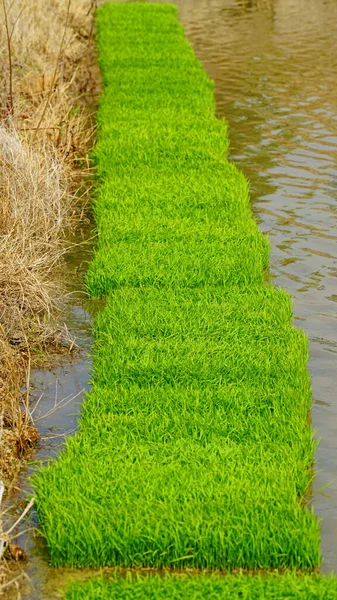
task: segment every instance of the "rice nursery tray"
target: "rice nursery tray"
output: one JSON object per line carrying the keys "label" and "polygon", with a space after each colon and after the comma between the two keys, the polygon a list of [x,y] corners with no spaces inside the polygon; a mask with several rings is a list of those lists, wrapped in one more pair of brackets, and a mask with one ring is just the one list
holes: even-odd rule
{"label": "rice nursery tray", "polygon": [[[94,208],[98,232],[97,249],[86,276],[91,295],[108,298],[95,324],[93,387],[84,402],[78,433],[67,441],[61,454],[34,477],[38,515],[54,565],[243,569],[314,568],[321,562],[319,522],[304,498],[313,478],[314,443],[308,418],[312,395],[307,365],[308,349],[307,337],[292,325],[292,302],[287,293],[268,284],[269,243],[259,230],[250,209],[248,184],[243,175],[227,160],[228,139],[226,123],[215,117],[213,86],[184,36],[175,7],[165,4],[109,3],[97,12],[99,58],[105,87],[98,112],[99,134],[95,154],[98,182]],[[247,591],[256,584],[264,595],[239,596],[236,579],[209,580],[171,579],[168,594],[158,579],[158,591],[152,590],[154,580],[137,582],[134,598],[193,598],[201,585],[203,596],[220,597],[227,585],[231,598],[286,598],[291,585],[311,599],[311,584],[328,590],[336,584],[317,579],[284,579],[278,595],[274,595],[275,579],[246,579]],[[70,591],[68,598],[127,598],[128,582],[106,584],[96,580],[81,591]]]}

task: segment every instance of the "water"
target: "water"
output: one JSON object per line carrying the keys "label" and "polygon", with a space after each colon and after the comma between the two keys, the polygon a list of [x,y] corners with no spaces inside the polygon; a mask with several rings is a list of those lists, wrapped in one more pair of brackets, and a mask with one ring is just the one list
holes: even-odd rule
{"label": "water", "polygon": [[[38,449],[33,452],[17,483],[16,488],[8,500],[10,508],[9,519],[13,523],[22,512],[22,508],[26,503],[27,494],[31,494],[29,479],[36,467],[55,456],[64,442],[66,436],[73,435],[76,430],[83,396],[90,388],[92,333],[93,318],[103,303],[89,299],[84,290],[84,276],[92,253],[94,240],[91,226],[86,226],[76,235],[76,239],[71,241],[77,244],[72,252],[66,257],[65,282],[69,296],[68,308],[65,314],[68,331],[75,339],[80,350],[72,357],[67,356],[55,357],[53,368],[33,371],[31,379],[32,397],[31,411],[40,436]],[[27,577],[20,591],[22,600],[45,600],[61,598],[62,594],[58,591],[64,582],[77,572],[71,569],[52,569],[48,563],[48,553],[44,539],[36,530],[38,523],[34,507],[27,519],[19,524],[14,534],[21,533],[20,537],[14,541],[24,549],[28,557],[28,562],[22,565]],[[17,598],[15,590],[10,598]],[[85,576],[85,570],[80,576]]]}
{"label": "water", "polygon": [[[317,461],[314,500],[315,511],[322,520],[323,573],[337,569],[337,275],[337,108],[336,92],[337,72],[337,0],[178,0],[179,13],[189,38],[215,85],[218,115],[227,117],[230,127],[230,159],[243,171],[250,182],[253,208],[263,231],[268,234],[272,244],[271,271],[276,285],[286,288],[294,298],[295,324],[305,330],[310,339],[310,368],[314,395],[313,424],[321,441],[316,456]],[[319,488],[333,481],[324,491]]]}
{"label": "water", "polygon": [[[181,20],[197,54],[215,83],[217,113],[229,120],[231,145],[230,159],[244,172],[250,182],[253,208],[263,231],[267,233],[272,243],[271,270],[275,283],[287,289],[294,298],[295,323],[306,331],[310,339],[310,368],[314,392],[313,423],[321,442],[318,449],[314,493],[315,509],[322,522],[323,573],[337,569],[337,402],[337,380],[337,106],[335,86],[337,79],[337,0],[177,0]],[[43,415],[54,407],[56,392],[60,399],[76,396],[70,404],[38,421],[42,442],[35,460],[46,459],[57,450],[66,432],[72,432],[76,426],[80,400],[90,378],[91,321],[89,308],[83,297],[74,298],[72,313],[67,324],[82,339],[80,359],[58,366],[54,372],[35,373],[36,384],[46,390],[37,411]],[[27,570],[32,582],[22,594],[24,599],[45,600],[60,597],[57,590],[72,571],[50,569],[43,539],[30,533],[23,539],[30,558]],[[82,265],[75,278],[73,264],[69,264],[75,290],[85,269],[85,258],[76,256],[71,263]],[[322,492],[320,488],[332,481]]]}

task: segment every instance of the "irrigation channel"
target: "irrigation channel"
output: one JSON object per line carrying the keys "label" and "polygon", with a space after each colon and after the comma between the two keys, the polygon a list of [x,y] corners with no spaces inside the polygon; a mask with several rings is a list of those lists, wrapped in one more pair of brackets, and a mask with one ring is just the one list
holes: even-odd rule
{"label": "irrigation channel", "polygon": [[[321,441],[317,453],[316,479],[314,485],[314,504],[316,512],[322,521],[323,572],[337,571],[337,409],[335,390],[337,386],[337,228],[337,107],[335,89],[337,78],[337,0],[178,0],[178,6],[181,20],[198,56],[215,82],[218,115],[226,117],[230,124],[231,158],[250,181],[253,207],[261,228],[269,237],[272,243],[271,272],[277,285],[286,288],[295,300],[295,323],[307,332],[310,339],[310,361],[314,398],[312,415],[314,426]],[[81,394],[90,377],[90,318],[88,306],[76,295],[68,327],[83,343],[80,358],[51,372],[35,373],[34,379],[39,390],[47,389],[39,407],[41,414],[47,414],[52,407],[57,393],[59,398],[76,396],[73,402],[37,422],[42,439],[41,447],[33,460],[43,460],[53,454],[63,440],[62,433],[75,429]],[[27,572],[32,581],[22,597],[46,600],[59,597],[56,591],[68,571],[49,569],[44,542],[28,533],[23,541],[29,556]],[[81,268],[71,286],[78,288],[82,273]],[[83,256],[75,255],[70,262],[83,264]],[[322,492],[321,487],[332,481]]]}

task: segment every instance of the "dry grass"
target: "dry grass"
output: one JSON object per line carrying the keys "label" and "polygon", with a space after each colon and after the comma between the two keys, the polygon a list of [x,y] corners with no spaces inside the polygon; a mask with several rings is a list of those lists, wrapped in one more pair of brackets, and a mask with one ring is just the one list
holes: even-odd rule
{"label": "dry grass", "polygon": [[[8,486],[20,469],[20,460],[27,450],[35,444],[38,436],[29,411],[31,367],[46,359],[46,353],[57,346],[61,335],[57,320],[65,304],[65,291],[61,283],[60,271],[63,256],[69,247],[69,234],[83,221],[89,188],[87,175],[91,172],[87,156],[94,140],[93,114],[100,85],[95,57],[93,34],[93,19],[96,3],[91,0],[35,0],[33,4],[27,0],[0,0],[0,477]],[[9,565],[0,561],[0,596],[7,592],[9,586],[19,586],[19,577],[11,575]]]}
{"label": "dry grass", "polygon": [[69,192],[65,175],[62,169],[62,164],[44,146],[39,152],[27,142],[23,144],[15,131],[9,131],[0,126],[0,296],[0,319],[9,340],[18,340],[22,335],[22,322],[29,334],[35,333],[37,321],[49,320],[58,303],[58,284],[52,274],[64,250],[65,228],[70,226],[73,216],[73,197]]}
{"label": "dry grass", "polygon": [[24,0],[0,0],[0,293],[0,477],[8,483],[17,471],[19,458],[36,440],[36,432],[29,417],[28,402],[29,389],[24,395],[20,391],[29,379],[29,369],[37,358],[35,350],[47,349],[59,333],[56,321],[65,300],[59,274],[62,258],[68,247],[67,236],[83,219],[87,189],[86,176],[90,171],[88,152],[93,145],[94,131],[92,118],[99,81],[95,57],[93,35],[93,17],[96,3],[91,0],[35,0],[34,5]]}
{"label": "dry grass", "polygon": [[[93,50],[92,33],[95,4],[92,0],[35,0],[33,11],[26,0],[2,0],[7,9],[11,39],[11,62],[8,58],[6,27],[2,28],[0,42],[2,51],[0,56],[1,64],[0,82],[2,113],[3,119],[13,121],[20,132],[33,132],[33,137],[47,137],[59,151],[63,161],[70,163],[80,161],[86,154],[86,142],[90,136],[87,125],[82,122],[88,118],[79,107],[82,100],[90,98],[97,92],[97,67]],[[10,82],[12,70],[12,93]]]}

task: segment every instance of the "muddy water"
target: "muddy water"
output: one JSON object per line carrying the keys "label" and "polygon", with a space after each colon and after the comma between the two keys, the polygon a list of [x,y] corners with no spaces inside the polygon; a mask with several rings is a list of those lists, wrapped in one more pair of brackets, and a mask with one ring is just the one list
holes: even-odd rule
{"label": "muddy water", "polygon": [[[316,455],[317,459],[314,504],[318,516],[323,519],[322,528],[323,571],[337,570],[337,93],[337,0],[178,0],[180,16],[197,54],[215,83],[218,114],[227,118],[230,124],[231,158],[250,180],[253,206],[262,230],[268,234],[272,244],[271,270],[276,284],[287,289],[294,298],[295,323],[306,331],[310,339],[310,368],[314,393],[313,422],[321,441]],[[331,481],[331,485],[321,493],[320,488]]]}

